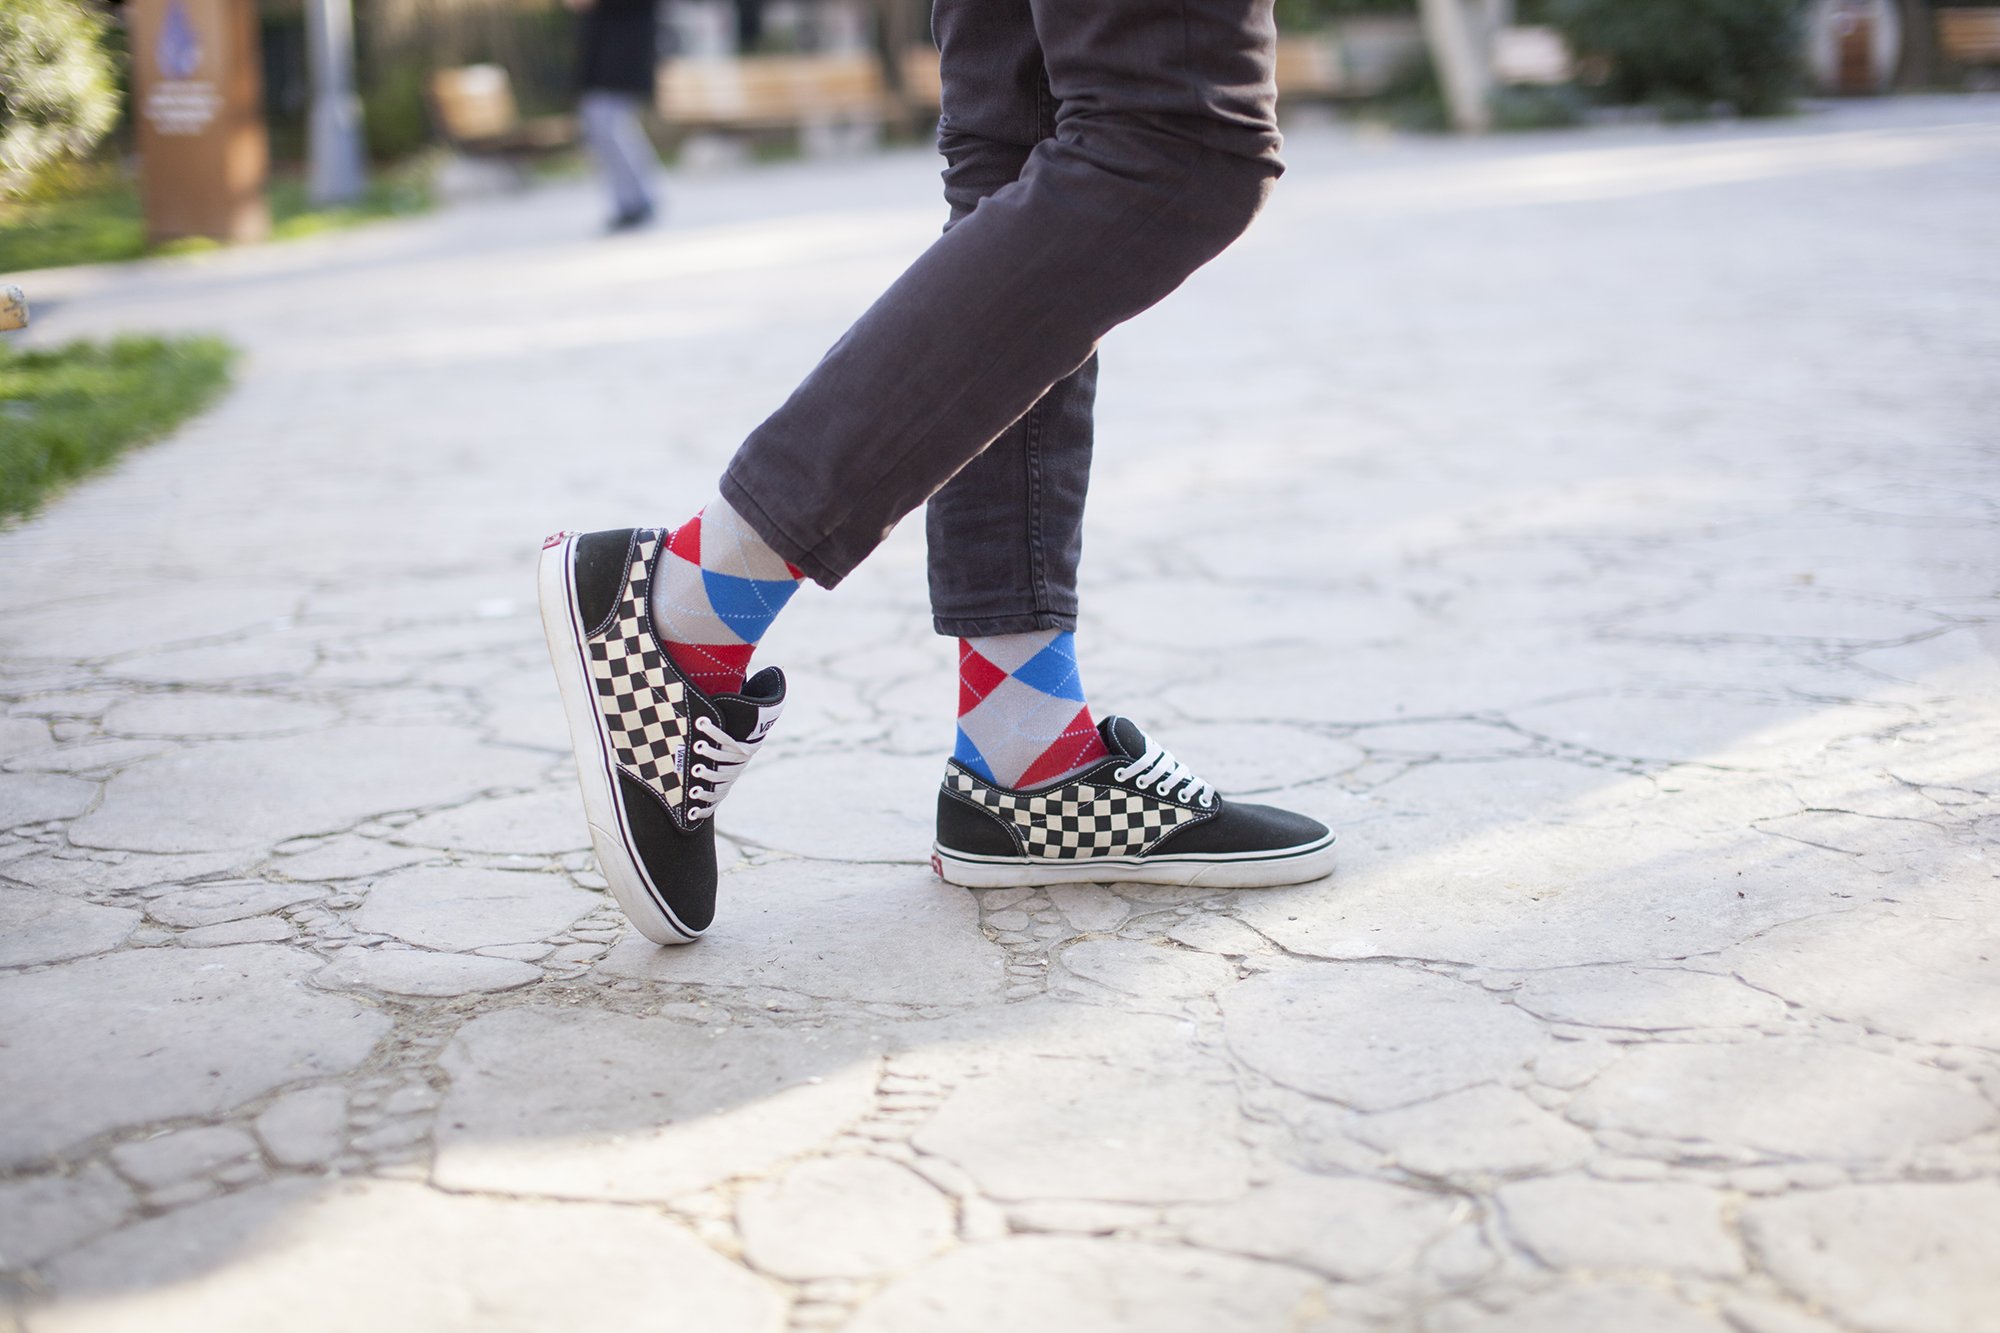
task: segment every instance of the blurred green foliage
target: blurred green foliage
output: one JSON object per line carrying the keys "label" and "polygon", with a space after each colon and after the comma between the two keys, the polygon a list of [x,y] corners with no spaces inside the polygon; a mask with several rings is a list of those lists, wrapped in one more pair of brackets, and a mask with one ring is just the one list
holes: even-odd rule
{"label": "blurred green foliage", "polygon": [[[1527,131],[1570,127],[1584,122],[1588,98],[1572,85],[1497,87],[1491,97],[1494,129],[1505,131]],[[1401,129],[1427,133],[1444,133],[1451,128],[1450,116],[1435,67],[1427,54],[1408,65],[1374,102],[1381,118]]]}
{"label": "blurred green foliage", "polygon": [[365,195],[355,204],[329,208],[314,206],[308,198],[303,179],[287,175],[273,180],[267,191],[273,219],[272,240],[293,239],[385,218],[412,215],[426,211],[435,203],[430,183],[435,164],[428,156],[410,157],[393,167],[378,169],[371,175]]}
{"label": "blurred green foliage", "polygon": [[369,155],[377,161],[393,161],[416,153],[429,145],[432,135],[429,113],[424,99],[425,71],[419,64],[404,64],[379,72],[372,81],[363,84],[361,91],[363,124]]}
{"label": "blurred green foliage", "polygon": [[1726,103],[1742,115],[1772,115],[1788,110],[1798,82],[1802,0],[1548,0],[1549,17],[1579,54],[1601,58],[1608,67],[1601,93],[1617,103],[1650,103],[1671,119],[1706,116],[1717,103]]}
{"label": "blurred green foliage", "polygon": [[15,350],[0,341],[0,519],[25,514],[36,508],[54,489],[106,464],[131,445],[158,437],[209,404],[227,383],[234,352],[224,343],[211,337],[163,338],[127,336],[106,343],[76,342],[52,349]]}
{"label": "blurred green foliage", "polygon": [[1508,131],[1522,131],[1571,127],[1582,123],[1586,116],[1587,98],[1572,84],[1550,86],[1530,85],[1502,87],[1495,91],[1492,101],[1495,128]]}
{"label": "blurred green foliage", "polygon": [[[148,250],[135,180],[121,167],[107,162],[64,172],[61,188],[40,188],[28,199],[0,207],[0,273],[46,267],[135,259],[150,253],[178,253],[212,248],[212,242],[191,239]],[[274,179],[267,192],[273,219],[273,239],[290,239],[377,219],[418,213],[431,206],[430,176],[434,164],[424,156],[375,173],[364,198],[356,205],[316,209],[307,198],[303,181],[290,175]]]}
{"label": "blurred green foliage", "polygon": [[64,264],[136,257],[144,252],[143,226],[136,192],[120,170],[106,163],[85,168],[74,167],[62,173],[59,186],[47,177],[23,200],[0,208],[0,273]]}
{"label": "blurred green foliage", "polygon": [[0,5],[0,198],[18,198],[30,192],[43,174],[86,156],[116,125],[120,109],[113,57],[104,42],[110,23],[96,7],[76,0],[5,0]]}
{"label": "blurred green foliage", "polygon": [[1401,68],[1384,91],[1373,99],[1376,116],[1402,129],[1427,133],[1443,133],[1451,127],[1441,81],[1434,63],[1427,51]]}
{"label": "blurred green foliage", "polygon": [[1276,0],[1277,21],[1281,31],[1303,31],[1318,27],[1337,19],[1359,15],[1390,14],[1416,14],[1416,0]]}

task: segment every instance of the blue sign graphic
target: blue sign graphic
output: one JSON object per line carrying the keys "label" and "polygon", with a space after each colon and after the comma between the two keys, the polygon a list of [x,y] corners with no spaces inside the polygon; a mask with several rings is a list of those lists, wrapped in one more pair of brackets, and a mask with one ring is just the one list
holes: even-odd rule
{"label": "blue sign graphic", "polygon": [[170,0],[165,20],[156,44],[155,55],[158,68],[165,78],[173,80],[190,80],[200,68],[202,53],[200,42],[188,15],[184,0]]}

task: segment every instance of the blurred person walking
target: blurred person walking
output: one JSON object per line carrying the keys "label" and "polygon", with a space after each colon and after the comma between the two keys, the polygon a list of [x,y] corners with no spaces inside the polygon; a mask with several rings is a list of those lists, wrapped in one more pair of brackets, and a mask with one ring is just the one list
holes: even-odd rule
{"label": "blurred person walking", "polygon": [[612,196],[614,212],[607,226],[612,232],[644,226],[658,212],[653,181],[658,162],[639,118],[654,96],[657,60],[655,0],[564,0],[578,16],[578,55],[579,112],[584,140]]}
{"label": "blurred person walking", "polygon": [[539,574],[544,627],[572,735],[593,844],[612,891],[640,931],[660,944],[693,940],[712,922],[717,880],[711,816],[778,720],[787,686],[776,666],[746,677],[757,642],[805,577],[832,589],[911,511],[926,503],[933,628],[960,641],[958,732],[938,797],[933,866],[949,883],[985,886],[1116,880],[1233,887],[1303,882],[1330,872],[1333,833],[1302,814],[1227,800],[1128,718],[1094,719],[1081,683],[1074,629],[1099,338],[1172,291],[1248,227],[1282,169],[1275,117],[1272,0],[937,0],[932,23],[942,56],[945,231],[853,326],[729,461],[716,498],[680,526],[556,534],[545,542]]}

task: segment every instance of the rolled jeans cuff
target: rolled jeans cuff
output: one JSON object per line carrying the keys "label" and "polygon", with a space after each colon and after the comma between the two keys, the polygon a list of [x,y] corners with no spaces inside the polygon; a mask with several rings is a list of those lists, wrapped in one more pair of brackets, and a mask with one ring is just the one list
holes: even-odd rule
{"label": "rolled jeans cuff", "polygon": [[980,617],[934,616],[933,623],[936,634],[949,637],[968,638],[1052,630],[1074,632],[1077,627],[1077,615],[1049,612],[1034,612],[1006,615]]}
{"label": "rolled jeans cuff", "polygon": [[867,552],[861,552],[845,563],[831,562],[823,556],[823,545],[800,540],[759,501],[737,476],[733,466],[720,480],[719,489],[724,500],[742,516],[761,539],[784,559],[821,587],[831,589],[847,576]]}

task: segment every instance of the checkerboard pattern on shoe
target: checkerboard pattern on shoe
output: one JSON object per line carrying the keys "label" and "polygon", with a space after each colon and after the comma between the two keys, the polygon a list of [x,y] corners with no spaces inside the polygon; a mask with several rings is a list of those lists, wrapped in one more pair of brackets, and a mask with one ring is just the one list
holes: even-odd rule
{"label": "checkerboard pattern on shoe", "polygon": [[1172,831],[1202,815],[1196,808],[1105,783],[1078,781],[1035,792],[1006,791],[980,780],[977,776],[955,766],[948,769],[946,787],[994,813],[1011,826],[1022,848],[1031,857],[1056,860],[1091,857],[1139,855]]}
{"label": "checkerboard pattern on shoe", "polygon": [[803,574],[771,549],[725,501],[716,498],[690,521],[673,530],[661,555],[651,601],[655,627],[675,665],[700,689],[711,695],[740,690],[758,642],[796,590]]}
{"label": "checkerboard pattern on shoe", "polygon": [[1086,882],[1133,882],[1242,888],[1306,882],[1332,871],[1334,834],[1316,819],[1278,808],[1230,801],[1129,719],[1113,715],[1098,727],[1108,758],[1051,786],[1023,790],[997,787],[956,760],[949,762],[939,796],[933,867],[947,883],[979,888]]}
{"label": "checkerboard pattern on shoe", "polygon": [[960,696],[954,757],[974,773],[1003,788],[1033,787],[1058,782],[1109,755],[1085,701],[1072,632],[1047,631],[960,639]]}
{"label": "checkerboard pattern on shoe", "polygon": [[685,742],[690,728],[684,686],[668,669],[647,628],[649,582],[647,572],[663,533],[649,530],[633,545],[633,556],[614,616],[605,628],[587,640],[589,670],[618,766],[648,786],[679,816],[685,792]]}

